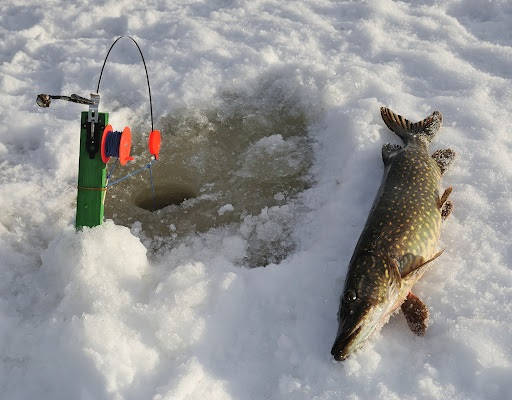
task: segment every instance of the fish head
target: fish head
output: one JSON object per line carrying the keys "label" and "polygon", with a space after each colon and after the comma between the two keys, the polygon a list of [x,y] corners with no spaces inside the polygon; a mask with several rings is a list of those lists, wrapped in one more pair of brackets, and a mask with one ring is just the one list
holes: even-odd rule
{"label": "fish head", "polygon": [[351,353],[363,346],[374,332],[378,330],[386,322],[398,301],[400,289],[400,276],[396,263],[390,260],[370,254],[364,254],[352,259],[349,268],[343,293],[341,297],[338,315],[339,326],[337,334],[331,353],[337,361],[345,360]]}

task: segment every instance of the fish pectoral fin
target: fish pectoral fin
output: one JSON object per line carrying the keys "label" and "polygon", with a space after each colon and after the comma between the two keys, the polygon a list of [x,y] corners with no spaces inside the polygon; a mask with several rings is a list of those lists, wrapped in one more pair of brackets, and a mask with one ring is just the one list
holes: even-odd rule
{"label": "fish pectoral fin", "polygon": [[406,299],[402,305],[401,309],[406,319],[408,325],[412,332],[420,336],[424,335],[428,326],[429,312],[427,306],[416,296],[410,291]]}
{"label": "fish pectoral fin", "polygon": [[444,204],[447,200],[453,189],[451,186],[446,189],[445,190],[442,195],[438,200],[438,208],[441,209]]}
{"label": "fish pectoral fin", "polygon": [[425,261],[423,257],[414,255],[409,253],[404,255],[399,261],[400,269],[399,267],[400,274],[402,279],[410,279],[414,278],[419,274],[423,274],[428,264],[440,256],[444,252],[444,248],[429,259]]}
{"label": "fish pectoral fin", "polygon": [[392,157],[398,153],[399,151],[403,149],[403,147],[397,144],[394,144],[388,143],[382,146],[382,158],[385,165],[388,165]]}
{"label": "fish pectoral fin", "polygon": [[432,157],[436,162],[442,174],[446,171],[449,166],[453,161],[455,157],[455,153],[452,149],[446,148],[448,149],[440,149],[436,151],[432,154]]}

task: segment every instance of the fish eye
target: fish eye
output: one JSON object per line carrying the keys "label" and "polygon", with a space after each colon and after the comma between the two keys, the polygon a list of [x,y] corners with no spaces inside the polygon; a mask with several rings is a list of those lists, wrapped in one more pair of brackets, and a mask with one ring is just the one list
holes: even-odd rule
{"label": "fish eye", "polygon": [[349,303],[350,303],[356,300],[357,298],[356,292],[354,290],[350,289],[348,289],[344,294],[344,300]]}

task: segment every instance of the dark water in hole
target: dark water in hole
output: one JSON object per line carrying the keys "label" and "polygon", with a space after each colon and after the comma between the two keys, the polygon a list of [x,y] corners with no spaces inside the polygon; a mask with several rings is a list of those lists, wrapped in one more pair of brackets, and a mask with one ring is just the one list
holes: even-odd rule
{"label": "dark water in hole", "polygon": [[147,190],[140,192],[138,196],[134,196],[133,204],[137,207],[143,209],[153,212],[172,205],[180,205],[186,200],[195,198],[198,195],[194,188],[190,186],[170,183],[166,185],[155,185],[154,195],[152,189],[149,193]]}
{"label": "dark water in hole", "polygon": [[[216,107],[201,109],[187,109],[175,110],[160,120],[156,126],[161,130],[163,139],[160,160],[154,164],[153,173],[156,197],[153,201],[149,179],[149,174],[145,172],[115,186],[106,193],[105,215],[119,224],[130,226],[137,221],[141,224],[142,233],[154,249],[172,245],[187,235],[204,232],[217,227],[228,226],[247,240],[248,248],[244,263],[252,265],[265,265],[271,262],[280,262],[294,247],[291,235],[297,211],[296,195],[312,184],[308,172],[312,162],[312,150],[308,130],[315,117],[312,110],[293,89],[276,80],[262,84],[250,93],[225,92]],[[131,150],[134,155],[144,155],[132,166],[116,172],[118,176],[142,165],[147,158],[146,136]]]}

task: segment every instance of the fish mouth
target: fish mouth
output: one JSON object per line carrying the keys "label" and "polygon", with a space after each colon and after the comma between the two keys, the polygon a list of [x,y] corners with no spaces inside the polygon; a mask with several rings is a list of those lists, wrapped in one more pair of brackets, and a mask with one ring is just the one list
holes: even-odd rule
{"label": "fish mouth", "polygon": [[331,350],[331,353],[336,361],[342,361],[349,357],[350,351],[348,351],[349,346],[352,342],[355,337],[360,333],[361,329],[361,325],[360,325],[355,329],[347,336],[339,335],[336,339]]}

